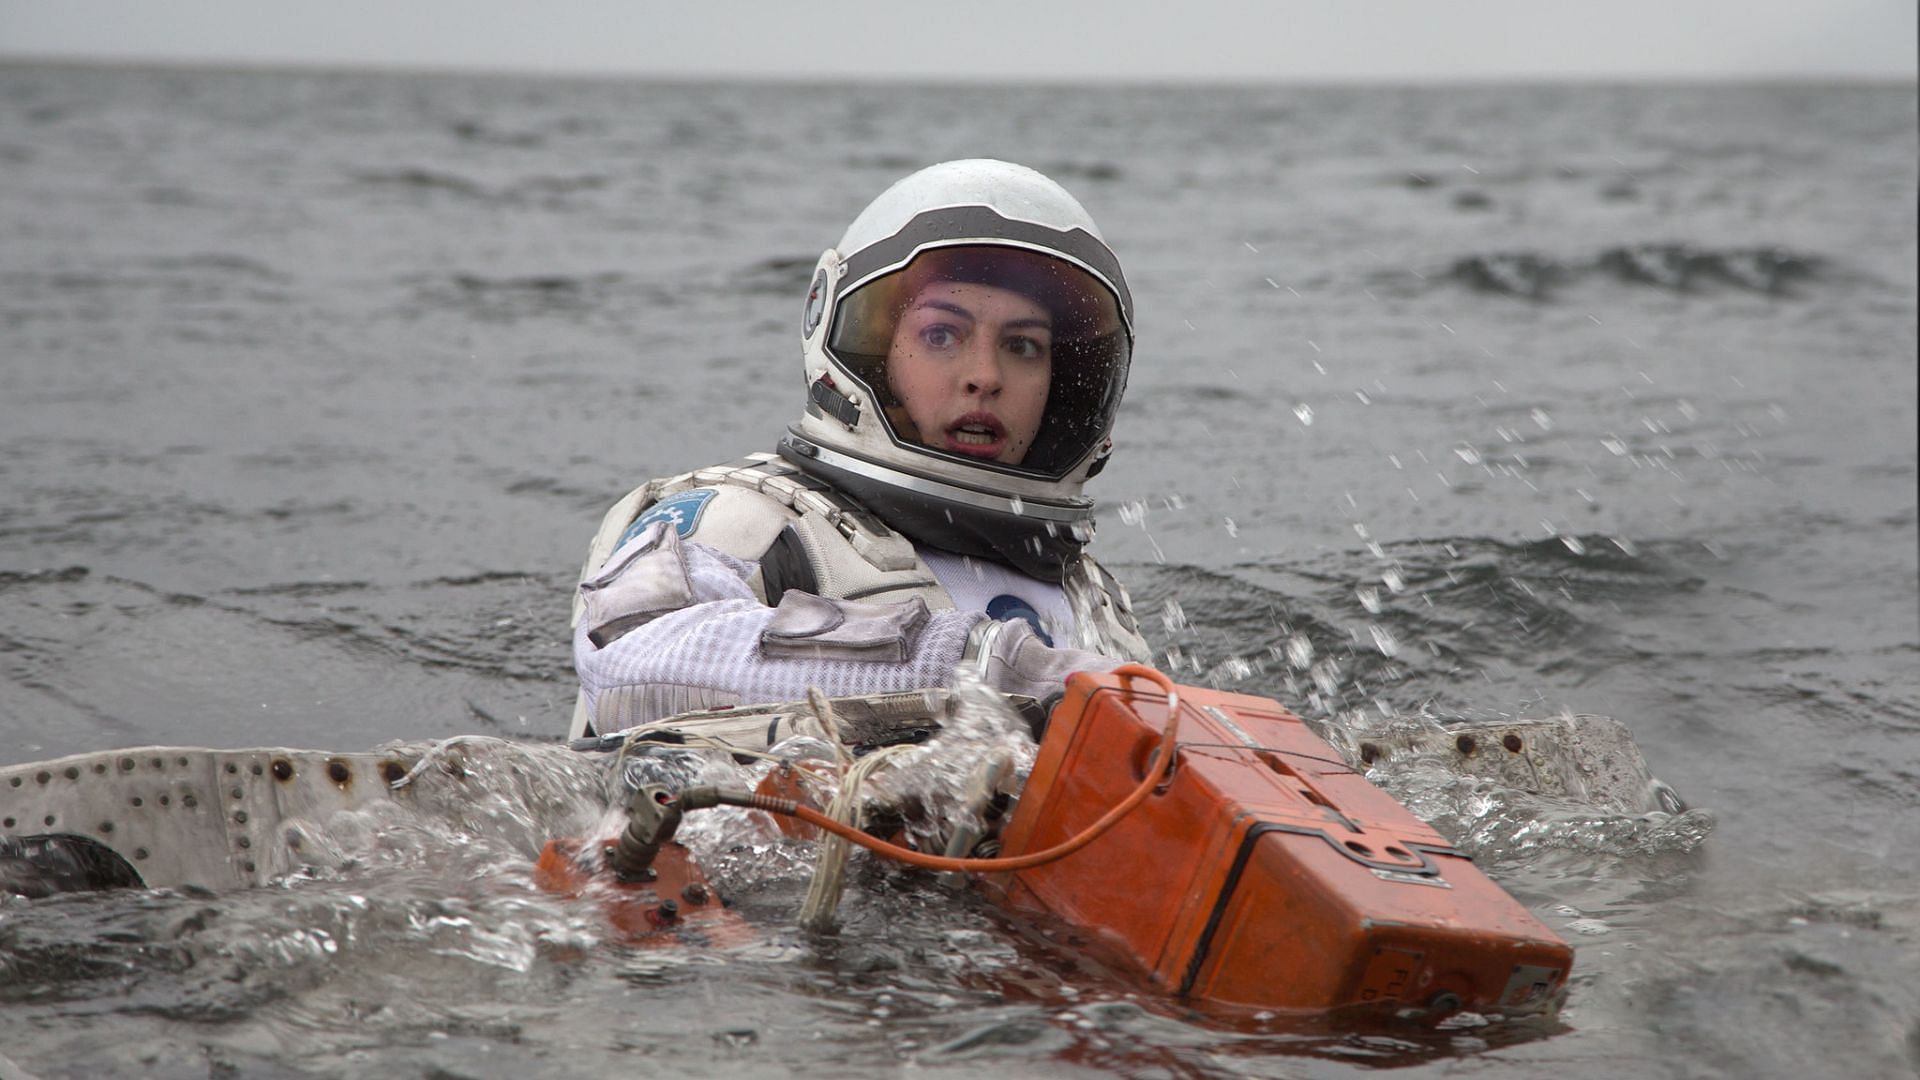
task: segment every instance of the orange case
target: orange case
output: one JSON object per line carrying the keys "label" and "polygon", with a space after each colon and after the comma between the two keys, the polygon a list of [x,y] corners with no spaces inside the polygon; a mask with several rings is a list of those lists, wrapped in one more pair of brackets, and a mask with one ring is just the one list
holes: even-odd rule
{"label": "orange case", "polygon": [[[1042,867],[987,877],[986,891],[1008,907],[1046,912],[1107,933],[1107,943],[1142,969],[1153,985],[1191,1004],[1225,1010],[1317,1010],[1372,1003],[1447,1013],[1460,1010],[1513,1015],[1550,1009],[1561,999],[1572,960],[1572,949],[1423,822],[1344,763],[1335,750],[1273,700],[1181,686],[1181,723],[1174,775],[1154,794],[1085,849]],[[1167,719],[1166,697],[1144,681],[1081,673],[1071,676],[1001,845],[1005,856],[1040,850],[1078,834],[1144,779]]]}

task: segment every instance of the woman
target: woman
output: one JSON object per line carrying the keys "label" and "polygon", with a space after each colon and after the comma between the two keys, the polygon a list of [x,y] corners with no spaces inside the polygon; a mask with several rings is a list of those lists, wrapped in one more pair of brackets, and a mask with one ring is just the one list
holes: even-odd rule
{"label": "woman", "polygon": [[1053,181],[1021,165],[975,159],[932,166],[901,180],[875,200],[819,260],[802,316],[807,403],[777,452],[642,485],[610,510],[591,549],[575,606],[575,660],[583,685],[570,736],[614,731],[694,708],[802,699],[810,686],[838,697],[945,686],[968,664],[1000,691],[1045,699],[1072,670],[1102,670],[1146,654],[1123,589],[1083,551],[1092,534],[1093,504],[1080,489],[1106,462],[1132,346],[1131,303],[1118,263],[1081,205]]}

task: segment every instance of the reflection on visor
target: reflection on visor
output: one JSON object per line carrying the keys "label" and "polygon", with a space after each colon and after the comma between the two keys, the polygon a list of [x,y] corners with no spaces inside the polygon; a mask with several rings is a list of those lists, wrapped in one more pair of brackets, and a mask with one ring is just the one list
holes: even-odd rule
{"label": "reflection on visor", "polygon": [[1088,455],[1109,428],[1125,383],[1130,345],[1115,297],[1095,276],[1063,260],[1021,248],[974,245],[924,251],[904,267],[860,286],[840,302],[827,343],[834,356],[867,387],[895,439],[967,461],[1053,476],[1062,475]]}

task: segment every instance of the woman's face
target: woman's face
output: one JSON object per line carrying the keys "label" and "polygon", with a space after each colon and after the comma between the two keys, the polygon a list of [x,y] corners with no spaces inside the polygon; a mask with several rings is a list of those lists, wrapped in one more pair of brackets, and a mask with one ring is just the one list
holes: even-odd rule
{"label": "woman's face", "polygon": [[943,451],[1011,464],[1022,462],[1039,431],[1052,376],[1053,327],[1049,310],[1020,293],[990,285],[935,280],[918,291],[896,324],[887,360],[887,382],[917,428],[921,444]]}

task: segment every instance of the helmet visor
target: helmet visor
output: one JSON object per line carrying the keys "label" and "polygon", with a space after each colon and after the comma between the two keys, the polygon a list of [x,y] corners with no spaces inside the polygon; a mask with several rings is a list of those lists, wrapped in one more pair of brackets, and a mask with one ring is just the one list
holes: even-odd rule
{"label": "helmet visor", "polygon": [[925,249],[900,268],[861,284],[839,302],[826,345],[835,358],[864,385],[895,440],[948,459],[1021,473],[1059,478],[1083,460],[1109,432],[1125,383],[1132,341],[1114,292],[1095,275],[1065,260],[1024,248],[993,245],[969,245]]}

